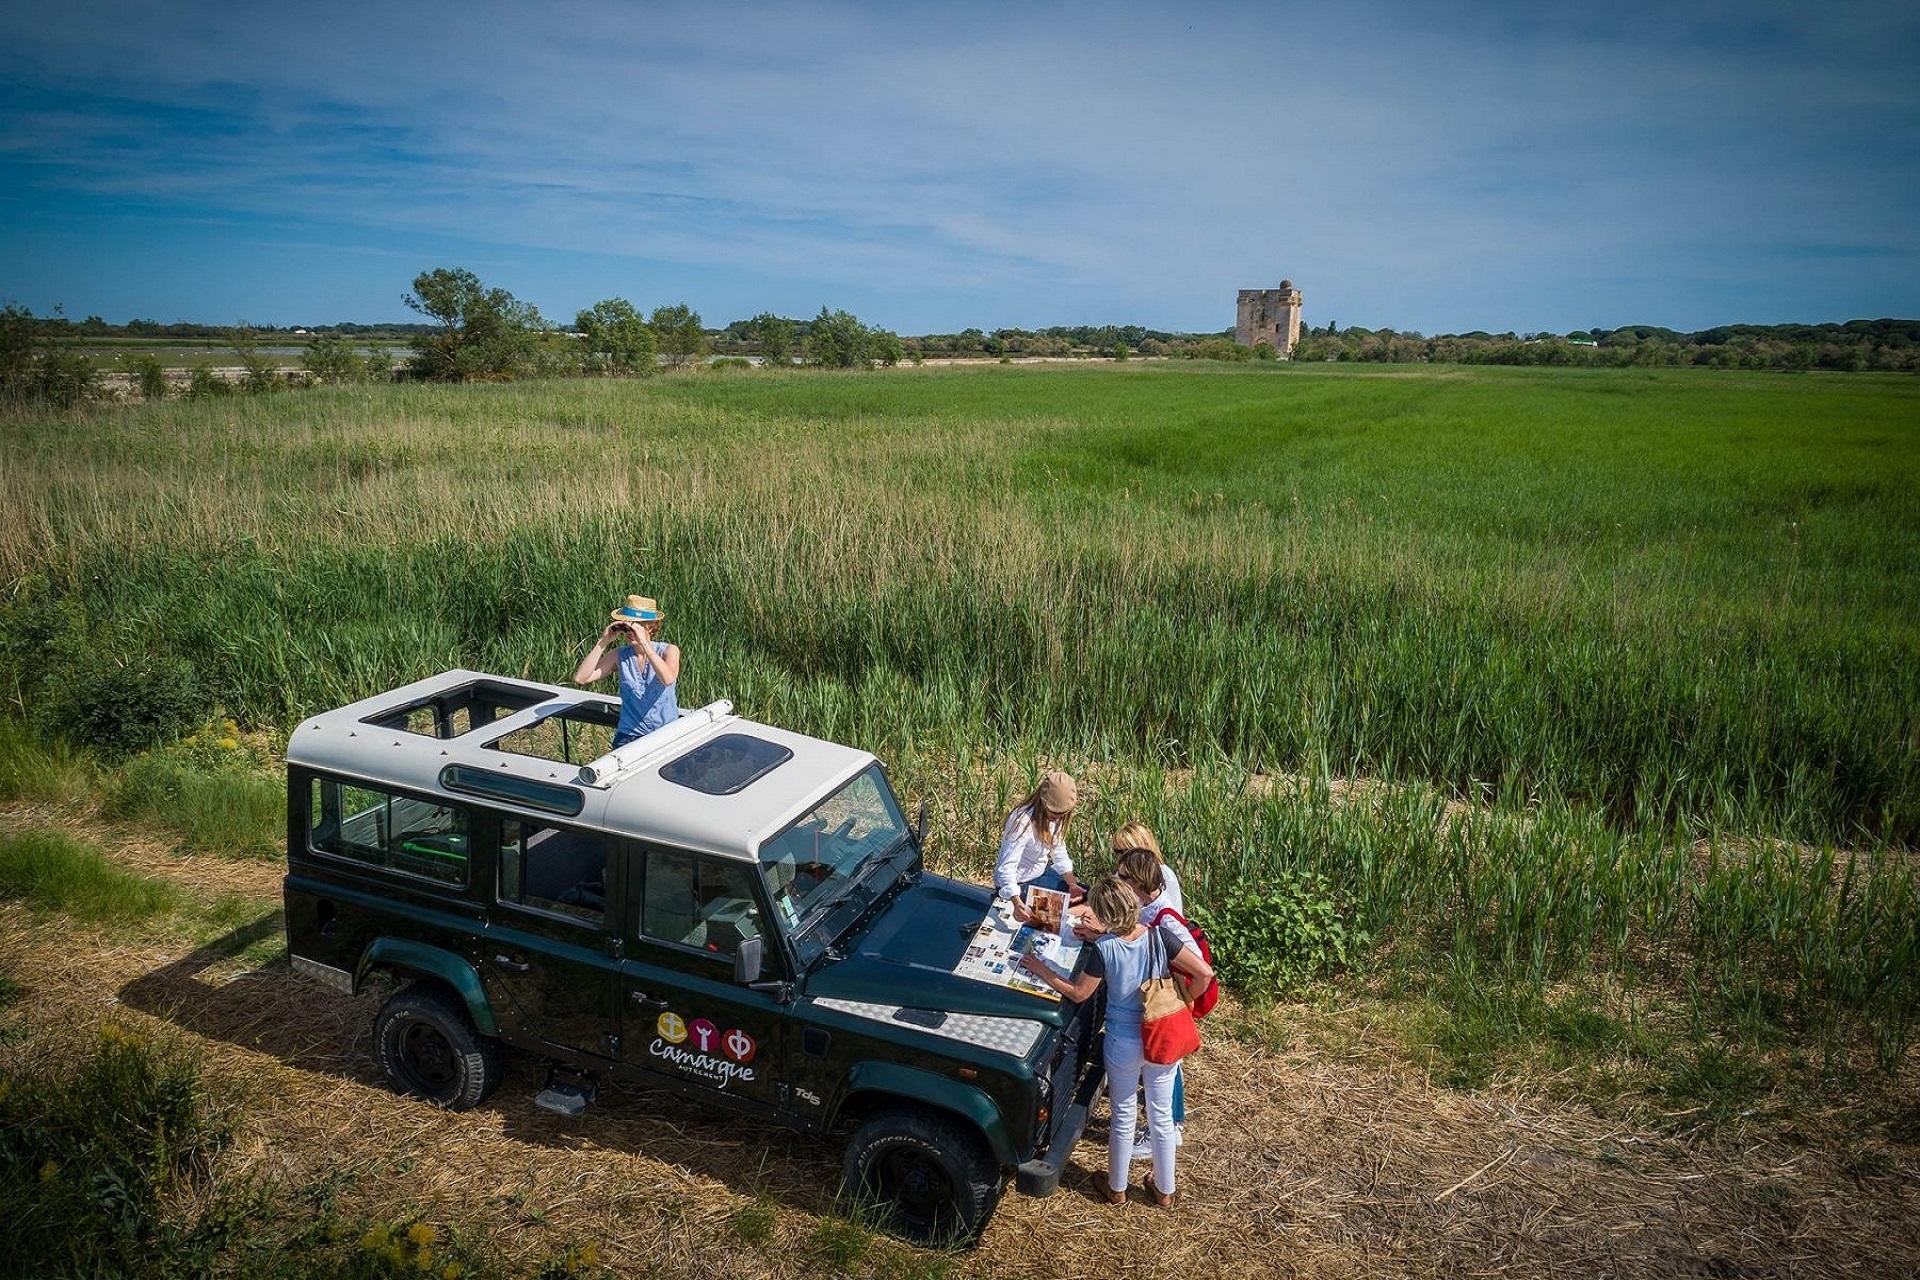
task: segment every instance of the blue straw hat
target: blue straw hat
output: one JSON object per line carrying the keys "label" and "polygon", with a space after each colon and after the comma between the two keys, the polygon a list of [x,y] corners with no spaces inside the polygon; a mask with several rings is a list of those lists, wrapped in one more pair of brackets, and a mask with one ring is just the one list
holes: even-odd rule
{"label": "blue straw hat", "polygon": [[627,595],[625,606],[611,611],[610,618],[614,621],[641,622],[654,622],[663,620],[664,616],[654,599],[636,595]]}

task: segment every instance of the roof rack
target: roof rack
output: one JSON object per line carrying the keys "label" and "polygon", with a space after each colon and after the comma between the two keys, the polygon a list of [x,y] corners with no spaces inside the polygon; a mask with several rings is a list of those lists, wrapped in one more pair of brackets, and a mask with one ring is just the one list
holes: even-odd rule
{"label": "roof rack", "polygon": [[676,744],[681,743],[708,727],[733,718],[731,701],[722,699],[690,712],[685,712],[675,721],[580,767],[578,777],[580,784],[606,789],[621,777],[635,771]]}

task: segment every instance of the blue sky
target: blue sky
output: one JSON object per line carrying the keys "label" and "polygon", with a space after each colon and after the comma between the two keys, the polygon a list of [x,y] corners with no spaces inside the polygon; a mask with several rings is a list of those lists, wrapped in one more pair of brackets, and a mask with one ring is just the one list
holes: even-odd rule
{"label": "blue sky", "polygon": [[299,6],[71,2],[0,8],[0,295],[46,313],[283,324],[404,318],[400,298],[419,269],[462,264],[562,319],[601,297],[690,302],[714,325],[769,309],[798,316],[830,304],[904,332],[1105,321],[1207,331],[1232,324],[1234,291],[1291,277],[1304,291],[1307,321],[1451,331],[1830,320],[1920,312],[1920,5],[968,4],[322,4]]}

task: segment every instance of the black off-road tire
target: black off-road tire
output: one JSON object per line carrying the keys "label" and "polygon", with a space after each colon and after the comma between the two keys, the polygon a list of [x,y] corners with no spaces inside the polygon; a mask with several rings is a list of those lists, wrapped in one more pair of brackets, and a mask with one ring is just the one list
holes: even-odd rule
{"label": "black off-road tire", "polygon": [[448,1110],[463,1111],[478,1105],[497,1088],[502,1076],[502,1048],[498,1041],[477,1032],[462,1002],[443,985],[417,981],[388,998],[375,1021],[375,1054],[389,1083],[398,1093],[423,1099]]}
{"label": "black off-road tire", "polygon": [[849,1140],[844,1161],[842,1190],[852,1201],[877,1212],[892,1232],[913,1243],[929,1245],[973,1244],[985,1228],[1002,1190],[1002,1171],[981,1134],[966,1122],[932,1110],[900,1108],[879,1112],[861,1124]]}

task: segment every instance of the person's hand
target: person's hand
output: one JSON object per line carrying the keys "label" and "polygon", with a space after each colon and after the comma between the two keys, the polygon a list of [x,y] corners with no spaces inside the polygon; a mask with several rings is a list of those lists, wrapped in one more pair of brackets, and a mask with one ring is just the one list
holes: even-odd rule
{"label": "person's hand", "polygon": [[603,646],[613,641],[621,632],[623,624],[616,622],[610,622],[600,635],[599,643]]}
{"label": "person's hand", "polygon": [[1019,968],[1027,972],[1043,979],[1051,976],[1051,971],[1040,958],[1032,952],[1028,951],[1021,954],[1017,962]]}
{"label": "person's hand", "polygon": [[1103,936],[1105,931],[1094,922],[1093,917],[1089,914],[1082,914],[1074,917],[1073,932],[1074,936],[1083,942],[1092,942]]}
{"label": "person's hand", "polygon": [[1020,898],[1016,896],[1010,900],[1010,908],[1013,919],[1019,923],[1031,923],[1034,918],[1033,914]]}

